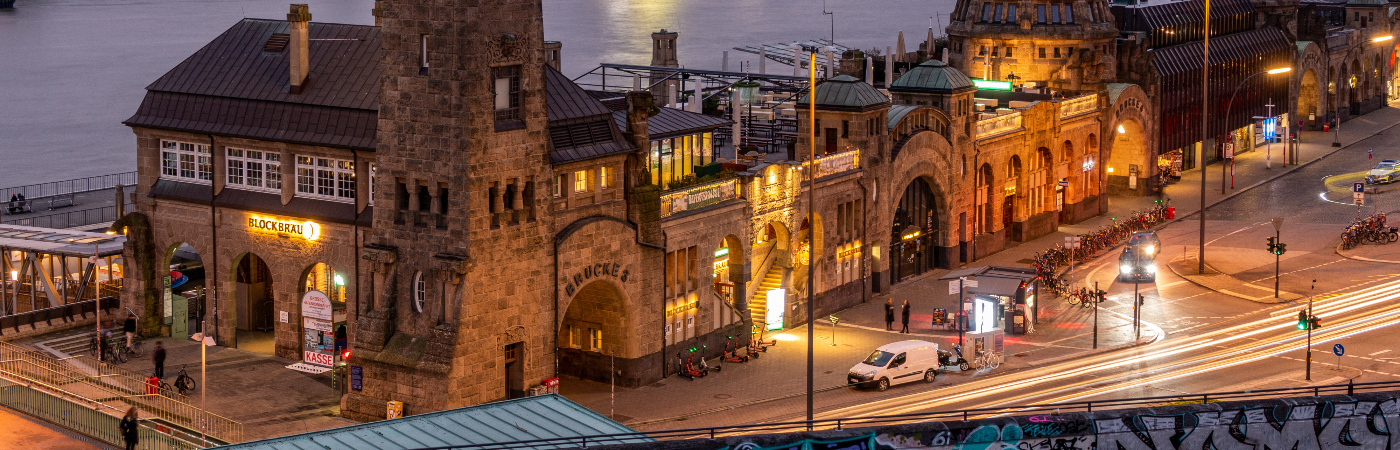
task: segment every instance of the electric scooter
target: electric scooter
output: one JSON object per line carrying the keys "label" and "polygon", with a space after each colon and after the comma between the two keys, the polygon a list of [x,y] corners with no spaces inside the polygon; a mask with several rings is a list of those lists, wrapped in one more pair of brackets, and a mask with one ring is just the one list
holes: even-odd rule
{"label": "electric scooter", "polygon": [[756,344],[765,348],[761,351],[766,351],[766,347],[776,346],[777,340],[775,339],[767,341],[763,340],[764,329],[755,325],[753,327],[756,331],[756,333],[750,333],[756,336]]}
{"label": "electric scooter", "polygon": [[684,359],[681,356],[681,352],[676,352],[677,364],[677,369],[676,373],[681,376],[693,380],[694,376],[690,372],[688,369]]}
{"label": "electric scooter", "polygon": [[711,367],[707,365],[706,357],[703,356],[705,352],[704,351],[708,346],[702,345],[700,354],[699,359],[699,369],[703,372],[707,373],[711,370],[718,372],[722,370],[722,366],[718,365]]}
{"label": "electric scooter", "polygon": [[703,377],[708,375],[708,371],[702,370],[694,364],[694,356],[695,348],[690,350],[691,353],[685,361],[682,372],[686,373],[690,379],[694,380],[694,377]]}
{"label": "electric scooter", "polygon": [[[733,341],[733,336],[728,336],[726,343],[723,359],[727,361],[739,363],[747,362],[750,358],[747,354],[741,356],[737,354],[738,349],[737,342]],[[731,344],[733,344],[732,349]]]}

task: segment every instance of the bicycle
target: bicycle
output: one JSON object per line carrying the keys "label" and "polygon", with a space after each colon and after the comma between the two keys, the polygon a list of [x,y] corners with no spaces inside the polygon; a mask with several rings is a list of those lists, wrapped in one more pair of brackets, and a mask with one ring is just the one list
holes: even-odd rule
{"label": "bicycle", "polygon": [[[187,393],[193,391],[197,388],[197,384],[194,379],[187,374],[185,366],[182,366],[180,369],[173,386],[174,390],[178,391],[181,395],[187,395]],[[172,386],[162,381],[159,386],[166,391],[170,391]]]}
{"label": "bicycle", "polygon": [[[140,337],[134,337],[130,346],[123,345],[120,350],[124,357],[128,360],[139,358],[143,356],[145,351],[144,344]],[[125,342],[118,342],[119,346]]]}

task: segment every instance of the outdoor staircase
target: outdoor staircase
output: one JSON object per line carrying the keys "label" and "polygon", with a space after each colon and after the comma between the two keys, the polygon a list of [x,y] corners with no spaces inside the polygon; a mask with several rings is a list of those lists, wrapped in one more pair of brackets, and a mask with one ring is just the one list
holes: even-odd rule
{"label": "outdoor staircase", "polygon": [[767,301],[767,292],[773,289],[777,289],[782,287],[783,268],[774,263],[769,269],[760,283],[760,285],[748,302],[753,324],[762,327],[766,321]]}
{"label": "outdoor staircase", "polygon": [[82,354],[90,354],[91,341],[94,333],[92,330],[85,328],[81,330],[69,330],[58,337],[41,342],[34,346],[58,358],[65,358]]}

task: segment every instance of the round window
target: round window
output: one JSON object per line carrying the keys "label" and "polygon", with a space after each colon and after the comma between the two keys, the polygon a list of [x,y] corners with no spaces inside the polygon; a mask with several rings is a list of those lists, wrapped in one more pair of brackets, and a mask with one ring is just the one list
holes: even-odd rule
{"label": "round window", "polygon": [[418,272],[414,274],[413,285],[413,301],[412,305],[415,312],[423,312],[424,299],[425,295],[425,284],[422,272]]}

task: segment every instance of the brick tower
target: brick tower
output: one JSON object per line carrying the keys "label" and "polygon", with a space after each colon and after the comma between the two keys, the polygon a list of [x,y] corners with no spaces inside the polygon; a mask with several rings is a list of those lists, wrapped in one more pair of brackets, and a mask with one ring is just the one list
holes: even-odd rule
{"label": "brick tower", "polygon": [[363,388],[345,397],[344,415],[361,420],[384,418],[386,401],[403,401],[406,415],[525,395],[526,380],[533,382],[554,375],[549,263],[552,222],[543,210],[549,178],[541,0],[480,0],[472,3],[443,0],[380,0],[374,10],[383,35],[377,163],[373,177],[373,230],[362,235],[364,254],[358,272],[365,284],[356,311],[352,364],[363,367]]}

